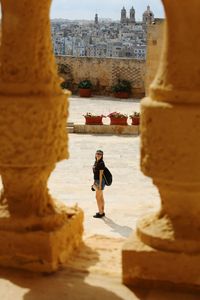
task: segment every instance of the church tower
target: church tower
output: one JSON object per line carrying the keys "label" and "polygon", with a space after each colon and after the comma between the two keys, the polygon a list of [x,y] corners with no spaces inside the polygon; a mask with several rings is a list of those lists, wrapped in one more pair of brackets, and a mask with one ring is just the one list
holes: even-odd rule
{"label": "church tower", "polygon": [[98,25],[99,23],[98,18],[98,14],[95,14],[95,25]]}
{"label": "church tower", "polygon": [[126,10],[124,6],[121,11],[121,22],[122,24],[126,24],[127,23]]}
{"label": "church tower", "polygon": [[132,7],[130,10],[130,22],[131,24],[135,24],[135,9]]}

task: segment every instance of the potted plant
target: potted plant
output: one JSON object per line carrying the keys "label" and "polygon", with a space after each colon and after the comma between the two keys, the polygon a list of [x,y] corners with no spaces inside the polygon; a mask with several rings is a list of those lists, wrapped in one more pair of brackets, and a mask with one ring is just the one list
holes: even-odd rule
{"label": "potted plant", "polygon": [[66,80],[64,81],[62,81],[60,85],[62,89],[66,89],[71,90],[71,82]]}
{"label": "potted plant", "polygon": [[92,84],[90,80],[84,80],[80,82],[78,86],[79,90],[79,93],[80,97],[91,97],[92,91]]}
{"label": "potted plant", "polygon": [[124,114],[117,112],[113,112],[109,114],[108,117],[110,117],[110,125],[128,125],[127,122],[128,116],[125,114]]}
{"label": "potted plant", "polygon": [[124,80],[118,79],[118,82],[114,85],[112,86],[112,90],[116,98],[128,99],[127,98],[129,97],[131,90],[131,82],[127,80]]}
{"label": "potted plant", "polygon": [[88,125],[103,125],[102,119],[106,116],[102,115],[97,115],[90,113],[85,113],[87,114],[83,115],[85,118],[85,124]]}
{"label": "potted plant", "polygon": [[140,123],[140,113],[138,112],[134,112],[133,114],[128,117],[132,120],[132,125],[139,125]]}

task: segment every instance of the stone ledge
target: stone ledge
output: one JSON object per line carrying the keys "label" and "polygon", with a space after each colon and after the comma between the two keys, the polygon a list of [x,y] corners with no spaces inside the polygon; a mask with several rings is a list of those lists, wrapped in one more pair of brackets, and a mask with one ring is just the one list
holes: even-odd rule
{"label": "stone ledge", "polygon": [[146,245],[134,234],[126,242],[123,247],[122,254],[123,280],[124,284],[130,286],[155,287],[161,287],[189,291],[200,291],[200,279],[199,274],[200,258],[200,254],[176,253],[178,252],[163,251],[157,250]]}
{"label": "stone ledge", "polygon": [[76,213],[70,218],[66,218],[66,221],[60,227],[50,231],[40,230],[31,230],[26,232],[1,230],[0,233],[0,266],[6,267],[10,267],[29,270],[31,271],[38,272],[50,273],[55,271],[68,260],[70,256],[79,245],[82,240],[83,226],[83,210],[77,209]]}
{"label": "stone ledge", "polygon": [[139,126],[129,125],[125,126],[119,125],[80,125],[76,124],[78,125],[74,125],[74,133],[94,134],[106,134],[125,135],[138,135],[139,133]]}

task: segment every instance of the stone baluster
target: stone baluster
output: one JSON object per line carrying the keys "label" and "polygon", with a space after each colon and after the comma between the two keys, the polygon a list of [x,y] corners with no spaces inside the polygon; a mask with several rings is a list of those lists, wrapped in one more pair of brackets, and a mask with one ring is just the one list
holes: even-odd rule
{"label": "stone baluster", "polygon": [[196,289],[200,288],[199,270],[200,266],[200,141],[199,137],[200,131],[200,61],[199,57],[200,49],[200,29],[199,25],[200,5],[200,0],[178,0],[174,1],[168,0],[163,0],[167,19],[165,34],[165,44],[159,68],[155,79],[150,87],[150,96],[142,101],[141,108],[142,113],[141,136],[141,168],[145,175],[152,177],[154,183],[159,190],[161,201],[160,211],[139,221],[137,228],[137,234],[128,241],[123,250],[123,278],[125,283],[130,284],[163,285]]}
{"label": "stone baluster", "polygon": [[56,270],[60,264],[66,260],[73,249],[78,246],[81,239],[83,213],[77,208],[67,208],[63,205],[54,201],[48,191],[47,184],[48,178],[55,166],[55,162],[68,158],[66,126],[69,93],[63,93],[60,87],[60,83],[52,50],[50,27],[49,12],[51,1],[47,0],[36,1],[32,0],[17,1],[13,0],[1,0],[2,10],[2,40],[0,56],[0,171],[2,178],[3,188],[0,200],[0,265],[29,269],[35,271],[50,272]]}

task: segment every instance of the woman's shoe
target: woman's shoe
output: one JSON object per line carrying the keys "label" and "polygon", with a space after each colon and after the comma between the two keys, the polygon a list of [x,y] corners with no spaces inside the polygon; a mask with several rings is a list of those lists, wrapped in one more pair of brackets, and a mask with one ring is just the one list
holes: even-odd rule
{"label": "woman's shoe", "polygon": [[97,218],[101,218],[105,216],[105,213],[102,213],[102,214],[98,212],[99,213],[97,213],[92,217]]}

